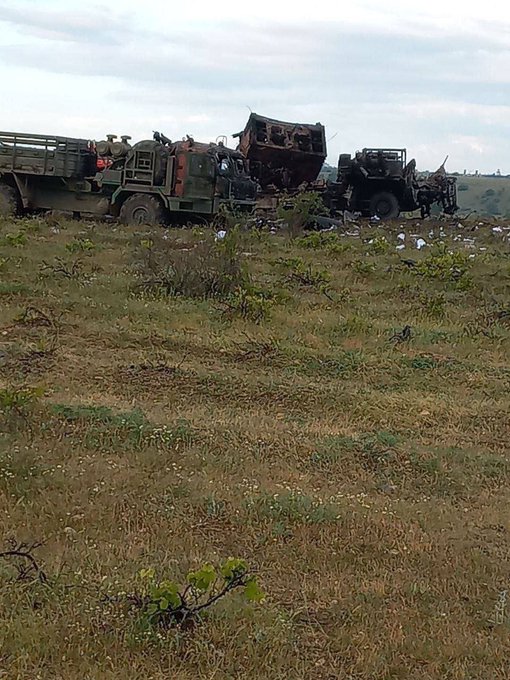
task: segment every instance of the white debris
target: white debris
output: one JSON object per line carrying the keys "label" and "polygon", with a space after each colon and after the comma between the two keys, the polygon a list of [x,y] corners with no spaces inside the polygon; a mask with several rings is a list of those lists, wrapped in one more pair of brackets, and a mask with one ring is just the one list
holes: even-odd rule
{"label": "white debris", "polygon": [[423,238],[418,238],[416,242],[416,246],[418,250],[419,250],[428,244],[426,242]]}
{"label": "white debris", "polygon": [[215,240],[220,240],[224,239],[227,233],[225,230],[220,230],[216,233]]}
{"label": "white debris", "polygon": [[500,233],[504,230],[499,226],[497,226],[492,228],[492,232],[499,233]]}
{"label": "white debris", "polygon": [[397,235],[397,239],[402,240],[400,241],[405,241],[406,235],[404,232],[402,232]]}
{"label": "white debris", "polygon": [[376,222],[378,222],[382,219],[377,215],[375,215],[371,217],[371,221]]}
{"label": "white debris", "polygon": [[399,250],[405,249],[405,244],[400,244],[396,246],[396,249]]}

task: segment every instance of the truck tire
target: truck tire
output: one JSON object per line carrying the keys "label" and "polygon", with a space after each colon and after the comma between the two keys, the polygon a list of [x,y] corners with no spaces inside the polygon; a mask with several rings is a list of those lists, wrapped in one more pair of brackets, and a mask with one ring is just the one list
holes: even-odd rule
{"label": "truck tire", "polygon": [[376,216],[382,219],[396,219],[400,213],[400,208],[398,199],[392,192],[382,191],[373,195],[370,200],[370,213],[372,216]]}
{"label": "truck tire", "polygon": [[142,193],[137,193],[128,197],[122,205],[119,214],[120,220],[123,224],[130,225],[161,225],[164,221],[164,208],[160,201],[155,197],[151,195]]}
{"label": "truck tire", "polygon": [[0,217],[6,218],[7,217],[14,217],[18,210],[18,198],[16,190],[7,184],[0,182]]}

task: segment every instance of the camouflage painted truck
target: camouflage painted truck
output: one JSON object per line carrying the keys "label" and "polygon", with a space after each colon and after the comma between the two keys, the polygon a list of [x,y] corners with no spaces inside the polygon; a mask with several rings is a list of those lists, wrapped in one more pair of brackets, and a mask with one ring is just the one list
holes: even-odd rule
{"label": "camouflage painted truck", "polygon": [[154,139],[141,141],[131,146],[126,135],[118,142],[113,134],[104,141],[96,142],[76,138],[0,132],[0,216],[49,210],[68,211],[77,216],[84,214],[115,217],[125,224],[154,224],[200,218],[209,219],[218,213],[223,205],[238,210],[252,210],[256,196],[256,184],[248,174],[246,161],[240,153],[220,144],[204,144],[195,142],[192,138],[174,143],[163,135],[154,132]]}

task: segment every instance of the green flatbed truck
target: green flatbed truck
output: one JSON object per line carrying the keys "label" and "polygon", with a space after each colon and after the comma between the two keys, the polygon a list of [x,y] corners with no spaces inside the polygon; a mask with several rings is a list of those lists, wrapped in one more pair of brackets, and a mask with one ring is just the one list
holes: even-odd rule
{"label": "green flatbed truck", "polygon": [[141,141],[131,146],[128,136],[117,142],[111,134],[106,141],[95,142],[77,138],[0,132],[0,217],[50,210],[72,212],[76,217],[83,214],[114,217],[126,224],[162,224],[168,222],[185,222],[193,218],[209,219],[219,212],[223,204],[233,209],[250,211],[255,205],[257,186],[248,174],[246,162],[240,153],[221,144],[201,144],[190,138],[175,143],[159,133],[154,133],[154,139]]}

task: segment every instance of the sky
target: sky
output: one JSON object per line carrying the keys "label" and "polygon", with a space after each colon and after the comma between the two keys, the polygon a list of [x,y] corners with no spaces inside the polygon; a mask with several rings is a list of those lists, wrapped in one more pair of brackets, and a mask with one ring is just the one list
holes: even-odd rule
{"label": "sky", "polygon": [[257,0],[253,2],[188,0],[124,0],[118,3],[95,0],[0,0],[0,130],[56,134],[101,140],[107,133],[132,135],[133,140],[151,137],[155,129],[176,140],[188,134],[201,141],[213,141],[222,136],[242,130],[251,111],[277,119],[325,124],[328,143],[328,163],[336,165],[339,153],[352,153],[365,146],[406,147],[421,169],[435,169],[449,154],[448,170],[510,173],[510,4],[499,0],[426,0],[420,3],[407,0],[324,0],[320,3]]}

